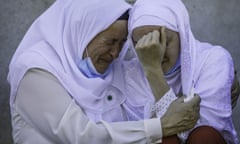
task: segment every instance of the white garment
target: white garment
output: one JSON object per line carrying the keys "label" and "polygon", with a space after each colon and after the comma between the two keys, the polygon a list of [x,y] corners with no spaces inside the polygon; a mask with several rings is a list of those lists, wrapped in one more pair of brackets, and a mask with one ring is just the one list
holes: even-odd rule
{"label": "white garment", "polygon": [[[179,33],[181,48],[181,75],[176,75],[172,78],[166,77],[167,82],[176,94],[183,93],[184,95],[188,95],[192,87],[195,87],[195,92],[201,97],[200,112],[200,119],[197,125],[209,125],[218,130],[229,144],[237,144],[238,142],[237,135],[232,121],[231,96],[231,87],[233,79],[233,63],[230,54],[223,48],[219,46],[215,46],[197,41],[192,34],[190,26],[188,13],[184,5],[181,0],[137,0],[130,13],[129,26],[130,37],[133,29],[140,26],[153,25],[163,26]],[[187,134],[183,137],[186,138]]]}
{"label": "white garment", "polygon": [[[122,122],[108,123],[104,121],[100,121],[96,123],[86,117],[84,111],[77,105],[75,100],[71,98],[69,94],[54,76],[48,72],[37,69],[30,69],[21,81],[15,102],[12,106],[12,119],[14,143],[23,144],[136,144],[144,144],[157,142],[157,140],[161,140],[161,128],[160,119],[153,119],[131,122]],[[120,105],[116,105],[114,109],[107,111],[107,113],[115,113],[118,117],[124,120],[127,115],[124,109]],[[106,102],[107,105],[112,103]]]}

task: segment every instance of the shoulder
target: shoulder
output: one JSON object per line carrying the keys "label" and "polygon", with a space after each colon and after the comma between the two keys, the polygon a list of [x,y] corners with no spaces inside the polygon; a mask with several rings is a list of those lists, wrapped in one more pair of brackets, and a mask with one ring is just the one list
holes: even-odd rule
{"label": "shoulder", "polygon": [[230,53],[229,53],[227,49],[226,49],[221,46],[216,45],[212,45],[208,43],[201,43],[198,48],[197,53],[198,60],[204,61],[205,64],[213,64],[217,65],[222,64],[232,65],[232,57]]}
{"label": "shoulder", "polygon": [[49,72],[43,69],[37,68],[32,68],[34,69],[29,69],[25,74],[23,78],[21,83],[24,82],[29,82],[34,85],[31,86],[37,85],[35,86],[42,86],[43,86],[43,88],[46,83],[47,85],[52,83],[59,84],[60,84],[59,80],[52,74]]}
{"label": "shoulder", "polygon": [[206,43],[203,43],[199,48],[197,51],[196,67],[195,74],[196,76],[207,77],[216,78],[220,78],[222,79],[223,77],[232,79],[234,70],[233,65],[233,61],[231,56],[229,52],[224,48],[220,46],[214,46],[210,44]]}
{"label": "shoulder", "polygon": [[208,55],[208,57],[216,58],[216,59],[220,58],[232,60],[232,58],[230,54],[227,49],[222,47],[223,46],[208,44],[210,43],[201,43],[199,47],[198,53],[203,53],[199,55],[206,54]]}
{"label": "shoulder", "polygon": [[[22,91],[22,92],[31,94],[32,95],[48,95],[53,94],[50,92],[60,91],[66,93],[66,91],[59,81],[54,75],[47,71],[42,69],[36,68],[32,68],[34,69],[30,69],[26,72],[19,85],[18,94]],[[27,90],[31,89],[31,91],[29,91]]]}

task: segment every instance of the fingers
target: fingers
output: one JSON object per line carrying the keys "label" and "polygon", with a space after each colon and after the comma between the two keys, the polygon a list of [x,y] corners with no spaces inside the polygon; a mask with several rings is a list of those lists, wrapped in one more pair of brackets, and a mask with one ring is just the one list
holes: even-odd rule
{"label": "fingers", "polygon": [[[160,34],[158,30],[154,30],[153,32],[149,32],[149,33],[145,35],[139,40],[138,41],[136,45],[136,47],[142,47],[148,45],[149,43],[154,44],[158,43],[160,42],[165,49],[167,40],[165,29],[167,28],[163,27],[162,27],[160,31]],[[160,41],[159,42],[159,37],[161,37]]]}
{"label": "fingers", "polygon": [[155,30],[152,32],[152,37],[151,42],[152,44],[156,44],[160,43],[159,39],[160,35],[159,31]]}
{"label": "fingers", "polygon": [[161,30],[161,39],[160,43],[162,44],[165,49],[166,47],[166,42],[167,40],[165,31],[165,27],[162,27]]}
{"label": "fingers", "polygon": [[139,39],[135,47],[138,48],[142,48],[145,38],[145,34],[140,40]]}
{"label": "fingers", "polygon": [[142,37],[137,43],[136,46],[136,48],[143,48],[153,44],[157,44],[161,43],[159,41],[159,37],[160,35],[158,31],[156,30],[152,31],[154,32],[150,32]]}
{"label": "fingers", "polygon": [[199,104],[201,101],[201,99],[199,95],[195,94],[194,93],[194,97],[188,102],[193,103],[196,105],[200,105]]}
{"label": "fingers", "polygon": [[[165,54],[165,49],[167,49],[160,44],[160,42],[159,38],[160,34],[159,31],[155,30],[154,31],[149,33],[145,35],[141,38],[140,39],[137,43],[135,47],[137,54],[142,64],[149,67],[149,66],[154,67],[158,66],[157,67],[161,66],[162,61]],[[145,56],[145,60],[144,58]],[[164,33],[164,30],[163,31]]]}
{"label": "fingers", "polygon": [[[195,94],[194,93],[194,97],[192,99],[187,102],[184,103],[187,103],[195,105],[199,105],[199,104],[201,101],[201,99],[199,95]],[[184,102],[184,98],[187,96],[181,95],[183,96],[179,96],[179,98],[175,101],[181,102],[179,103],[183,103]]]}
{"label": "fingers", "polygon": [[152,37],[152,33],[148,33],[145,37],[143,44],[143,47],[148,47],[151,41]]}
{"label": "fingers", "polygon": [[199,95],[198,94],[194,94],[194,97],[199,104],[201,101],[201,99]]}
{"label": "fingers", "polygon": [[178,102],[183,103],[184,101],[184,96],[180,96],[177,100]]}

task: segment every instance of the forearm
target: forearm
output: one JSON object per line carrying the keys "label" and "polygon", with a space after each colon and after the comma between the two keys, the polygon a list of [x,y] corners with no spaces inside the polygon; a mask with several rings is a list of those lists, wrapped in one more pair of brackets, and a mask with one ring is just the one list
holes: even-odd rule
{"label": "forearm", "polygon": [[164,74],[161,68],[159,67],[145,67],[144,70],[144,72],[150,85],[152,91],[155,97],[156,101],[160,100],[160,99],[169,89],[169,87],[164,77]]}

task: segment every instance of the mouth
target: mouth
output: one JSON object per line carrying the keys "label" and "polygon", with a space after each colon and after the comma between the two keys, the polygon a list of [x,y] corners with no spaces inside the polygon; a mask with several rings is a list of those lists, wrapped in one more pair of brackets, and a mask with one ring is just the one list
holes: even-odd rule
{"label": "mouth", "polygon": [[114,59],[110,56],[108,56],[104,55],[106,56],[101,56],[99,57],[99,61],[107,63],[111,63],[113,60]]}
{"label": "mouth", "polygon": [[105,58],[101,57],[103,58],[99,57],[101,58],[99,59],[107,62],[111,62],[113,59],[110,57],[103,57]]}
{"label": "mouth", "polygon": [[112,61],[112,59],[108,59],[104,58],[105,59],[101,58],[98,60],[99,64],[106,66],[110,65]]}

